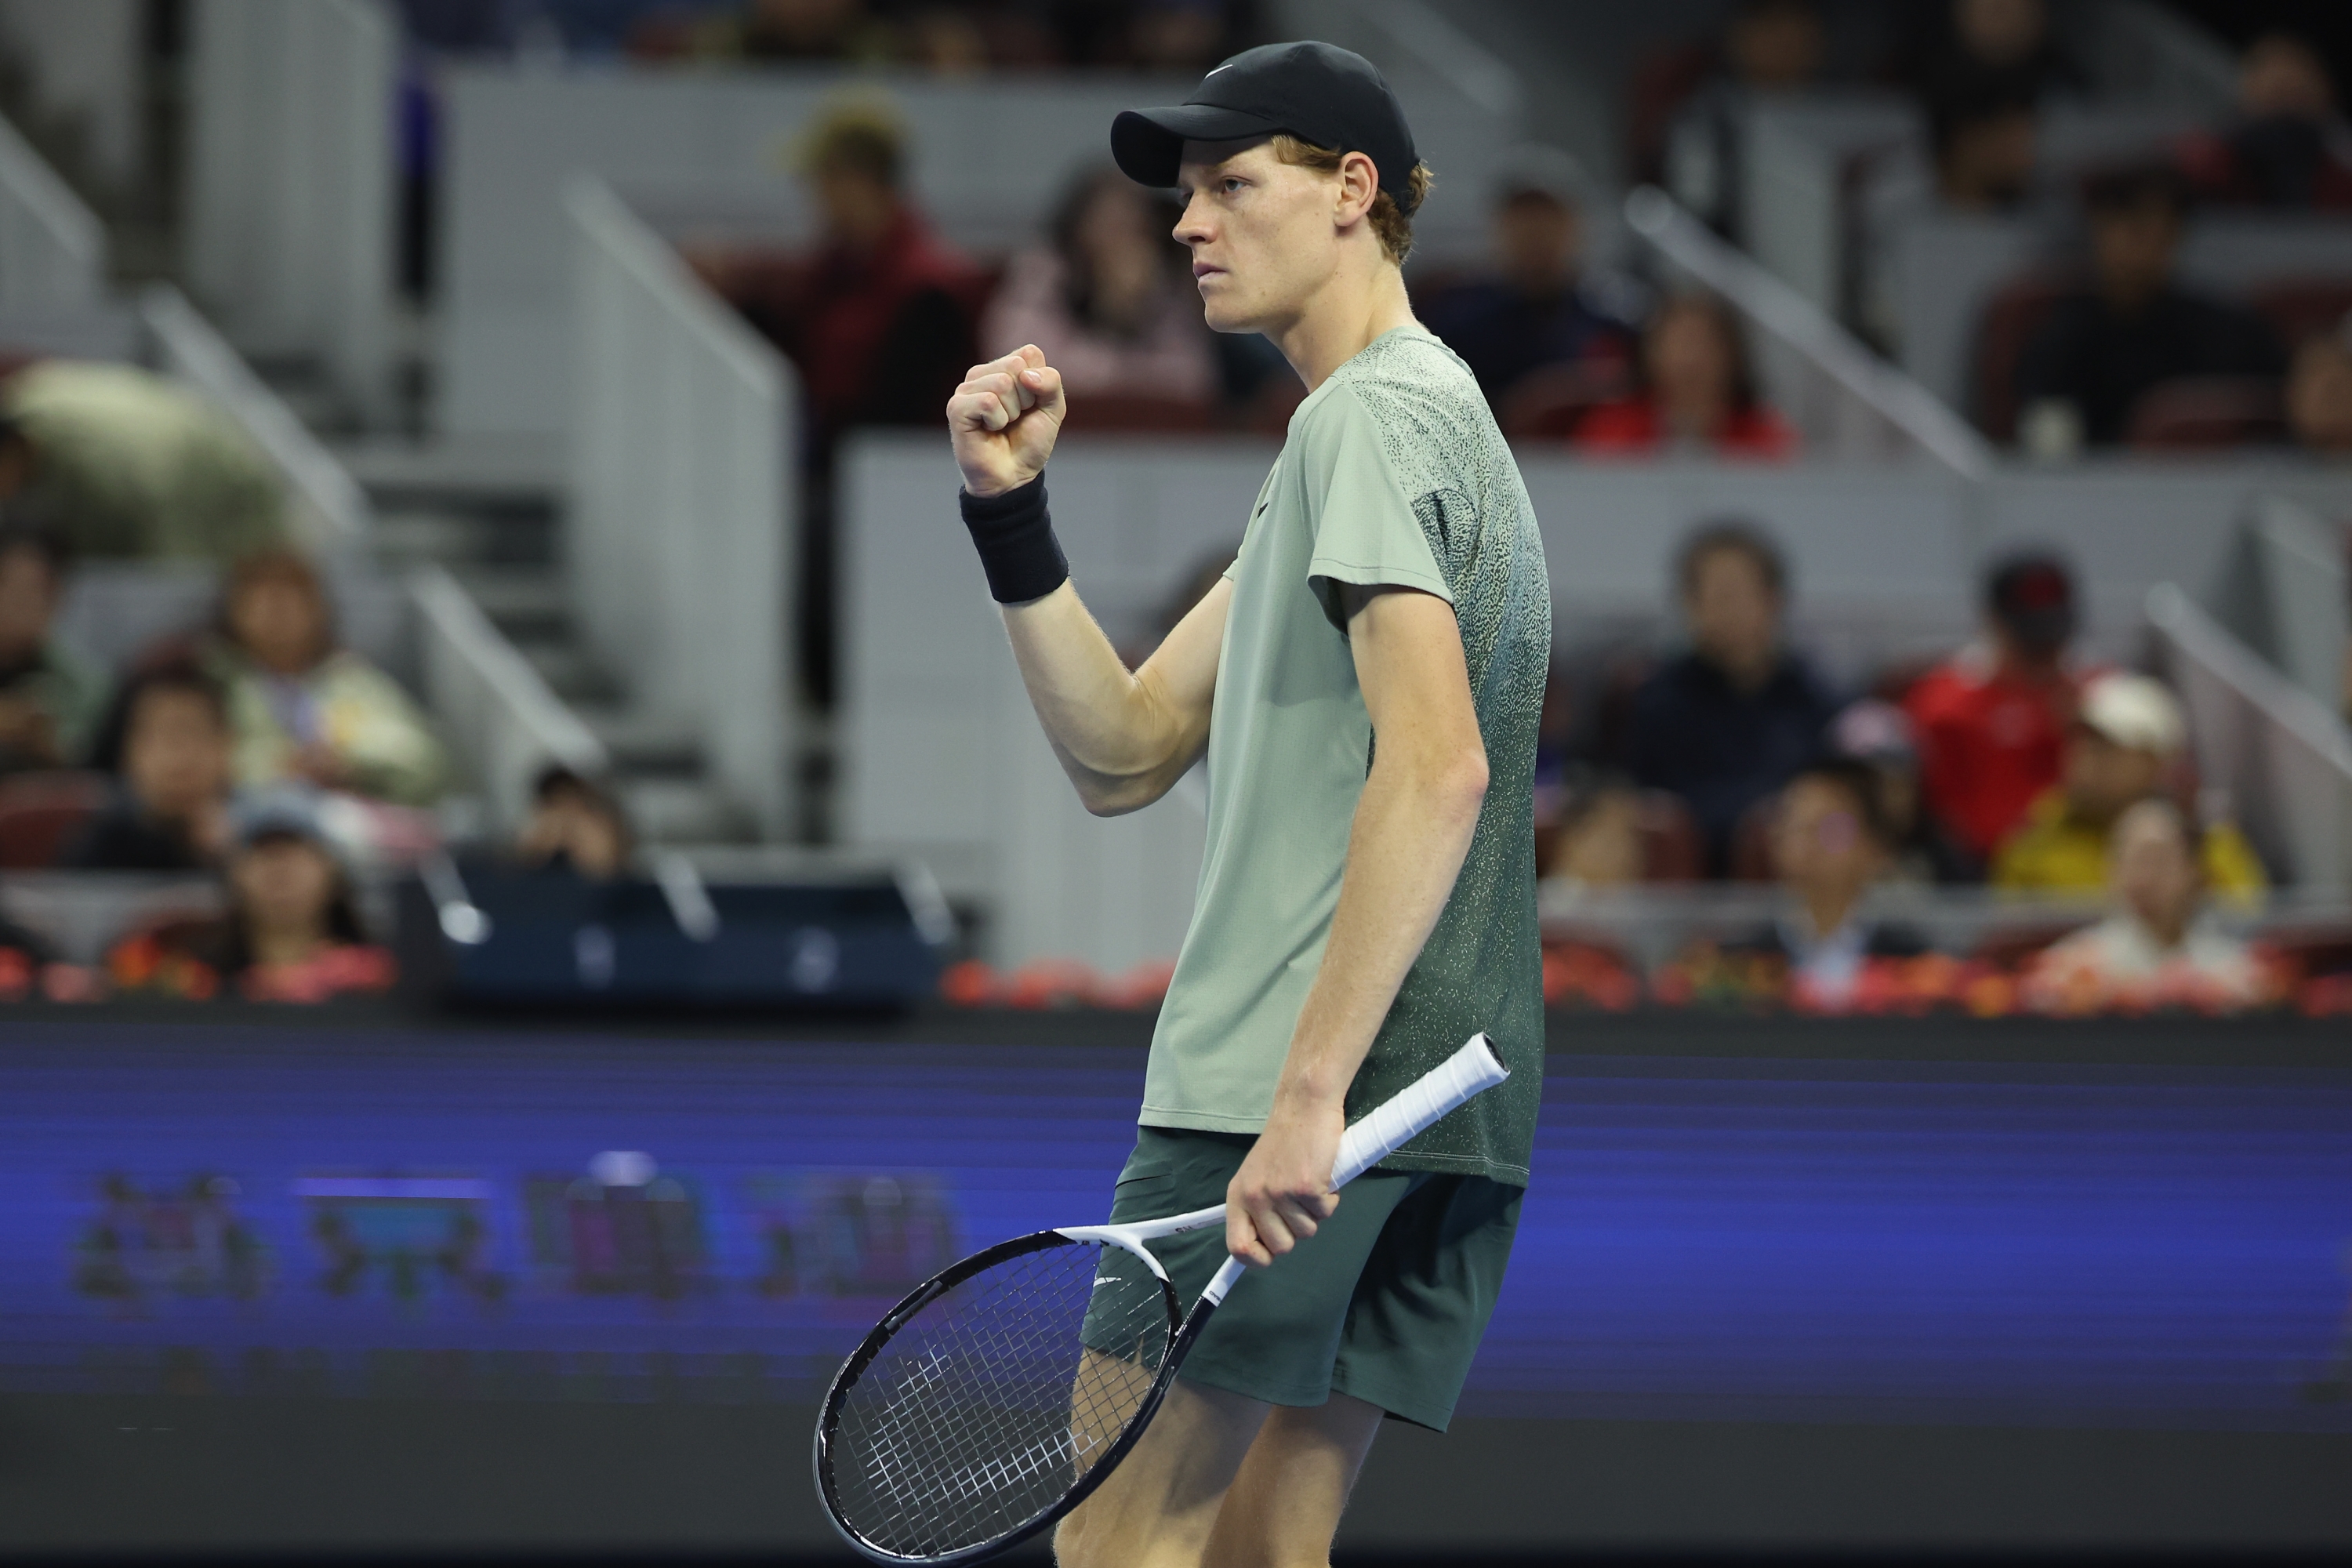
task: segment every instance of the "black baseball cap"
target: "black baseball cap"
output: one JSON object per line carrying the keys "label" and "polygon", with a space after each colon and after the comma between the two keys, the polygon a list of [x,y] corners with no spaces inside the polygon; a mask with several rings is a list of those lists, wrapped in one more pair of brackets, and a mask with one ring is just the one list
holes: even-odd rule
{"label": "black baseball cap", "polygon": [[2064,560],[2053,554],[2034,551],[2012,555],[1996,564],[1987,579],[1987,602],[1993,617],[2026,647],[2042,652],[2054,651],[2070,640],[2078,624],[2074,584]]}
{"label": "black baseball cap", "polygon": [[1419,161],[1402,108],[1378,69],[1360,55],[1329,44],[1310,41],[1264,45],[1238,54],[1211,70],[1183,105],[1122,111],[1113,122],[1110,145],[1117,163],[1133,181],[1160,189],[1175,185],[1185,141],[1235,141],[1286,132],[1313,145],[1343,153],[1361,152],[1373,161],[1381,184],[1407,213],[1412,210],[1410,173]]}

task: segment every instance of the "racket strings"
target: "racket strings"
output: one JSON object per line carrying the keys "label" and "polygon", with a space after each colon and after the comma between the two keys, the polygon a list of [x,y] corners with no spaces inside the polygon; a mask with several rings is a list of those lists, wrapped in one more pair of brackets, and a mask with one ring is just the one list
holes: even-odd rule
{"label": "racket strings", "polygon": [[1018,1255],[961,1282],[921,1309],[886,1342],[845,1394],[834,1442],[834,1479],[844,1521],[872,1544],[904,1557],[935,1556],[997,1539],[1053,1506],[1092,1468],[1139,1411],[1169,1348],[1172,1328],[1165,1290],[1140,1261],[1118,1250],[1073,1243]]}

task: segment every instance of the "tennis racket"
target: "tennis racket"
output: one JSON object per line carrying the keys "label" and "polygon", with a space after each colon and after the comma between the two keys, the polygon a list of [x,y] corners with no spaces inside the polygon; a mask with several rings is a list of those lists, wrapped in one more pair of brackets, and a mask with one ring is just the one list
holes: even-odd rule
{"label": "tennis racket", "polygon": [[[853,1547],[877,1562],[941,1565],[977,1563],[1035,1536],[1077,1507],[1134,1447],[1191,1348],[1245,1266],[1229,1258],[1187,1315],[1145,1242],[1223,1223],[1223,1205],[1154,1221],[1056,1228],[1003,1242],[958,1262],[899,1301],[849,1357],[829,1388],[815,1433],[815,1482],[833,1522]],[[1444,1116],[1507,1076],[1485,1034],[1345,1131],[1331,1183],[1336,1190],[1373,1166]]]}

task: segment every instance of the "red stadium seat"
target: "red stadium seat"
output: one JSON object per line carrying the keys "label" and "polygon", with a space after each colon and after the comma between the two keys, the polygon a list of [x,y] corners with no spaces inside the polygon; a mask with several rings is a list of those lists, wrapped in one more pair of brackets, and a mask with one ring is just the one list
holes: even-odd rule
{"label": "red stadium seat", "polygon": [[1282,368],[1268,375],[1243,416],[1243,427],[1250,433],[1279,439],[1286,437],[1288,422],[1306,395],[1306,388],[1297,376]]}
{"label": "red stadium seat", "polygon": [[104,773],[75,771],[48,771],[17,774],[0,780],[0,869],[17,870],[53,868],[74,836],[109,803],[112,789],[111,780]]}
{"label": "red stadium seat", "polygon": [[2281,440],[2284,433],[2283,401],[2278,384],[2262,377],[2179,377],[2150,388],[2133,406],[2126,436],[2131,447],[2151,451],[2210,451]]}
{"label": "red stadium seat", "polygon": [[2038,271],[2014,279],[1997,292],[1983,312],[1979,327],[1972,392],[1976,423],[1988,437],[2004,443],[2014,440],[2019,412],[2015,392],[2017,372],[2026,345],[2072,283],[2063,278]]}
{"label": "red stadium seat", "polygon": [[1643,849],[1644,882],[1683,883],[1701,880],[1705,874],[1705,846],[1696,821],[1686,804],[1676,795],[1663,790],[1643,790],[1639,810],[1639,827]]}
{"label": "red stadium seat", "polygon": [[2277,279],[2254,290],[2250,302],[2288,345],[2296,345],[2314,336],[2340,330],[2352,315],[2352,279],[2336,277]]}
{"label": "red stadium seat", "polygon": [[1070,398],[1065,429],[1091,434],[1191,435],[1211,431],[1217,427],[1217,411],[1213,404],[1201,400],[1129,394],[1094,394]]}
{"label": "red stadium seat", "polygon": [[1590,409],[1624,395],[1629,388],[1625,365],[1612,362],[1573,362],[1544,366],[1521,376],[1503,396],[1497,421],[1507,438],[1569,440]]}
{"label": "red stadium seat", "polygon": [[1744,812],[1735,826],[1728,851],[1727,872],[1728,880],[1745,883],[1768,883],[1776,879],[1772,842],[1772,827],[1779,799],[1777,794],[1755,804]]}
{"label": "red stadium seat", "polygon": [[1979,938],[1971,954],[1972,959],[2001,971],[2013,971],[2021,968],[2053,943],[2089,922],[2079,919],[2062,923],[2046,921],[1994,929]]}

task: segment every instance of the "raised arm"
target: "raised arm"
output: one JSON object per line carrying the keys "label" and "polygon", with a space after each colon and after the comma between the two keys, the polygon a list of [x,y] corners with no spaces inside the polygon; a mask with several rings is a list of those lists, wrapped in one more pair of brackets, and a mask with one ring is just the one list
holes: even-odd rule
{"label": "raised arm", "polygon": [[1087,808],[1099,816],[1137,810],[1163,795],[1203,751],[1231,584],[1222,582],[1185,617],[1140,669],[1130,673],[1076,595],[1046,521],[1041,478],[1067,407],[1059,376],[1034,345],[971,369],[948,405],[947,416],[965,491],[963,509],[1001,607],[1024,684],[1052,746]]}

